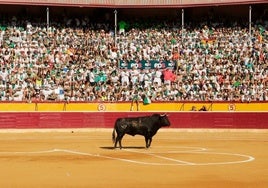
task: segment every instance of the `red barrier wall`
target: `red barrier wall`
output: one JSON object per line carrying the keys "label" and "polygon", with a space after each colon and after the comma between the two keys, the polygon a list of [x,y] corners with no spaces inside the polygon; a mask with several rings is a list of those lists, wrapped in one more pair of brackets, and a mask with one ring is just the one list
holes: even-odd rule
{"label": "red barrier wall", "polygon": [[[0,128],[112,128],[117,117],[133,117],[146,115],[150,115],[153,113],[145,112],[147,113],[141,112],[4,112],[0,114]],[[268,129],[268,112],[256,112],[252,113],[246,112],[170,112],[168,113],[171,124],[171,128],[236,128],[241,129],[245,128],[249,129],[253,128],[260,129]]]}

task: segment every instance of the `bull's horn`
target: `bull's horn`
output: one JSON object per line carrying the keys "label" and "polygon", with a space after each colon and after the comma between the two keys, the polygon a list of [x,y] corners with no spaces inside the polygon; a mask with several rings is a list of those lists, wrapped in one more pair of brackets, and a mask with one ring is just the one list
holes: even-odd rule
{"label": "bull's horn", "polygon": [[166,116],[166,112],[165,114],[160,114],[160,116]]}

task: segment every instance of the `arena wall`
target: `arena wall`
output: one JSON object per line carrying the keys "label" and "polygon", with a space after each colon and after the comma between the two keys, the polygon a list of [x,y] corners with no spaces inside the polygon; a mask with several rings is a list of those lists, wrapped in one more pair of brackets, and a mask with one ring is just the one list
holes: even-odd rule
{"label": "arena wall", "polygon": [[[13,129],[20,129],[35,128],[39,129],[50,128],[112,128],[117,117],[132,117],[148,115],[155,113],[168,113],[172,125],[170,128],[212,128],[245,129],[268,129],[268,103],[202,103],[198,102],[184,103],[155,103],[147,105],[140,104],[140,111],[136,111],[136,106],[133,108],[135,111],[130,111],[130,107],[131,103],[57,103],[0,103],[0,129],[4,129],[8,128]],[[198,108],[204,105],[210,110],[205,112],[203,111],[188,111],[192,106],[196,106]]]}
{"label": "arena wall", "polygon": [[[7,128],[10,129],[27,129],[32,128],[36,129],[53,128],[112,128],[117,117],[134,117],[147,115],[151,115],[153,112],[81,112],[0,112],[0,128],[3,129]],[[268,129],[268,112],[170,112],[168,113],[171,124],[170,128],[208,128],[212,129],[216,128],[227,129]]]}
{"label": "arena wall", "polygon": [[[115,103],[103,102],[72,102],[68,103],[64,102],[33,102],[29,103],[23,102],[0,102],[0,112],[64,112],[101,112],[129,112],[131,108],[131,102],[119,102]],[[246,103],[238,102],[196,102],[153,102],[146,105],[141,102],[140,101],[138,109],[136,104],[133,104],[133,111],[148,112],[169,112],[190,111],[193,106],[195,106],[197,110],[204,106],[210,111],[217,112],[227,112],[231,111],[242,112],[268,112],[268,103],[264,102],[244,102]]]}

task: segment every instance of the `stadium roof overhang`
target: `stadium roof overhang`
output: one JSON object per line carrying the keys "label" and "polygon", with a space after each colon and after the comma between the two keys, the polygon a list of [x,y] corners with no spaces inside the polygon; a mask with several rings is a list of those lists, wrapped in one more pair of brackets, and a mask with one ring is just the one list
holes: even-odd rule
{"label": "stadium roof overhang", "polygon": [[0,4],[4,5],[26,5],[49,6],[60,6],[83,7],[91,7],[114,8],[175,8],[192,7],[211,6],[234,5],[257,4],[264,3],[268,3],[267,0],[25,0],[0,0]]}

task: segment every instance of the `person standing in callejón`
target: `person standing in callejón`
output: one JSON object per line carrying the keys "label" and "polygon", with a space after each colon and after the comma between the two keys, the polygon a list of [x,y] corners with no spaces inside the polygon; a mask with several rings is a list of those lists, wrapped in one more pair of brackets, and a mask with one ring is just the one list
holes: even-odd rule
{"label": "person standing in callej\u00f3n", "polygon": [[132,93],[132,98],[130,111],[133,111],[134,102],[136,105],[137,111],[141,110],[139,108],[139,101],[141,100],[141,96],[139,90],[138,89],[134,89]]}

